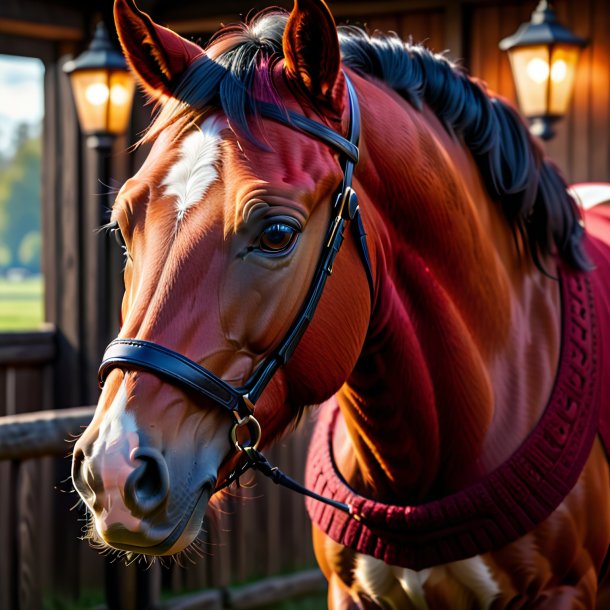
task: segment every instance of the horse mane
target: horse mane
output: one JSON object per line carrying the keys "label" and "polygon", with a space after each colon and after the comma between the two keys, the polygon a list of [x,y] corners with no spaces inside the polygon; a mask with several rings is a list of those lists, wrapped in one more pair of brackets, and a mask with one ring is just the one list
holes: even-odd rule
{"label": "horse mane", "polygon": [[[538,268],[544,271],[541,260],[555,251],[566,262],[579,269],[590,268],[582,244],[584,231],[578,206],[569,193],[567,185],[559,170],[530,134],[526,124],[510,104],[487,91],[483,83],[468,76],[461,67],[422,46],[404,42],[395,34],[369,34],[359,27],[341,25],[338,29],[343,64],[365,77],[378,79],[396,91],[418,111],[427,104],[450,134],[460,139],[472,154],[490,197],[499,204],[507,221],[520,238]],[[227,26],[214,35],[206,47],[207,54],[191,65],[175,88],[174,97],[164,104],[145,139],[154,137],[169,124],[177,123],[183,128],[198,123],[210,109],[222,108],[230,123],[250,139],[257,141],[250,126],[253,119],[255,128],[260,120],[253,99],[269,101],[282,108],[282,101],[274,87],[271,73],[277,62],[283,58],[282,37],[289,14],[281,9],[267,9],[254,16],[249,22]]]}

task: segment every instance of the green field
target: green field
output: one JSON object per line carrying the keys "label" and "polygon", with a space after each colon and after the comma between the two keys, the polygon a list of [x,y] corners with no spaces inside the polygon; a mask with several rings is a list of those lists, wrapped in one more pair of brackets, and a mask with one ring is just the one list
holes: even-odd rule
{"label": "green field", "polygon": [[37,277],[16,281],[9,281],[0,277],[0,332],[28,330],[34,330],[39,329],[43,321],[44,306],[43,301],[43,281],[41,277]]}

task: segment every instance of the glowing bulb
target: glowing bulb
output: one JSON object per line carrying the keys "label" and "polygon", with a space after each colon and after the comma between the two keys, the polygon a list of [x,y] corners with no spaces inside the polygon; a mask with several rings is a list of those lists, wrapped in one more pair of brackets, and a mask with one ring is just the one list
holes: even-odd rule
{"label": "glowing bulb", "polygon": [[567,73],[567,63],[563,60],[559,59],[553,63],[551,71],[551,79],[555,82],[561,82],[566,79]]}
{"label": "glowing bulb", "polygon": [[549,73],[549,67],[547,62],[539,58],[534,58],[528,62],[526,70],[528,75],[530,79],[537,83],[542,83],[548,79]]}
{"label": "glowing bulb", "polygon": [[100,83],[96,83],[87,87],[85,94],[86,99],[94,106],[100,106],[107,102],[109,96],[109,92],[108,87],[104,84]]}
{"label": "glowing bulb", "polygon": [[129,100],[129,96],[128,92],[124,86],[116,84],[111,87],[110,95],[111,103],[121,106],[127,104]]}

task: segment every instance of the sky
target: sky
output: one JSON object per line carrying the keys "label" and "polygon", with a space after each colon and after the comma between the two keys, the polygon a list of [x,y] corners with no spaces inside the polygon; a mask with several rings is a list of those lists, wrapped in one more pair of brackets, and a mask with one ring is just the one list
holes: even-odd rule
{"label": "sky", "polygon": [[19,123],[40,124],[44,110],[43,82],[44,72],[43,63],[37,59],[5,55],[0,54],[0,153],[4,154],[10,152],[14,134]]}

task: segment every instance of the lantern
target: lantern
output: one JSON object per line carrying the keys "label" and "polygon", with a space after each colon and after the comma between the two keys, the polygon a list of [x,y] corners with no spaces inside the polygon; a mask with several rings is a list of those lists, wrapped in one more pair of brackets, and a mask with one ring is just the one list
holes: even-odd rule
{"label": "lantern", "polygon": [[94,37],[88,49],[75,59],[67,63],[64,68],[70,79],[81,129],[87,135],[96,137],[101,141],[111,142],[113,137],[125,132],[129,123],[135,87],[135,82],[128,69],[123,55],[113,48],[104,25],[101,21],[97,26]]}
{"label": "lantern", "polygon": [[572,96],[575,80],[576,68],[581,50],[587,45],[587,41],[577,36],[557,21],[555,13],[547,0],[541,0],[528,23],[522,24],[514,34],[500,41],[499,46],[501,50],[508,52],[520,108],[531,124],[530,131],[544,140],[550,139],[554,134],[553,123],[566,114]]}

